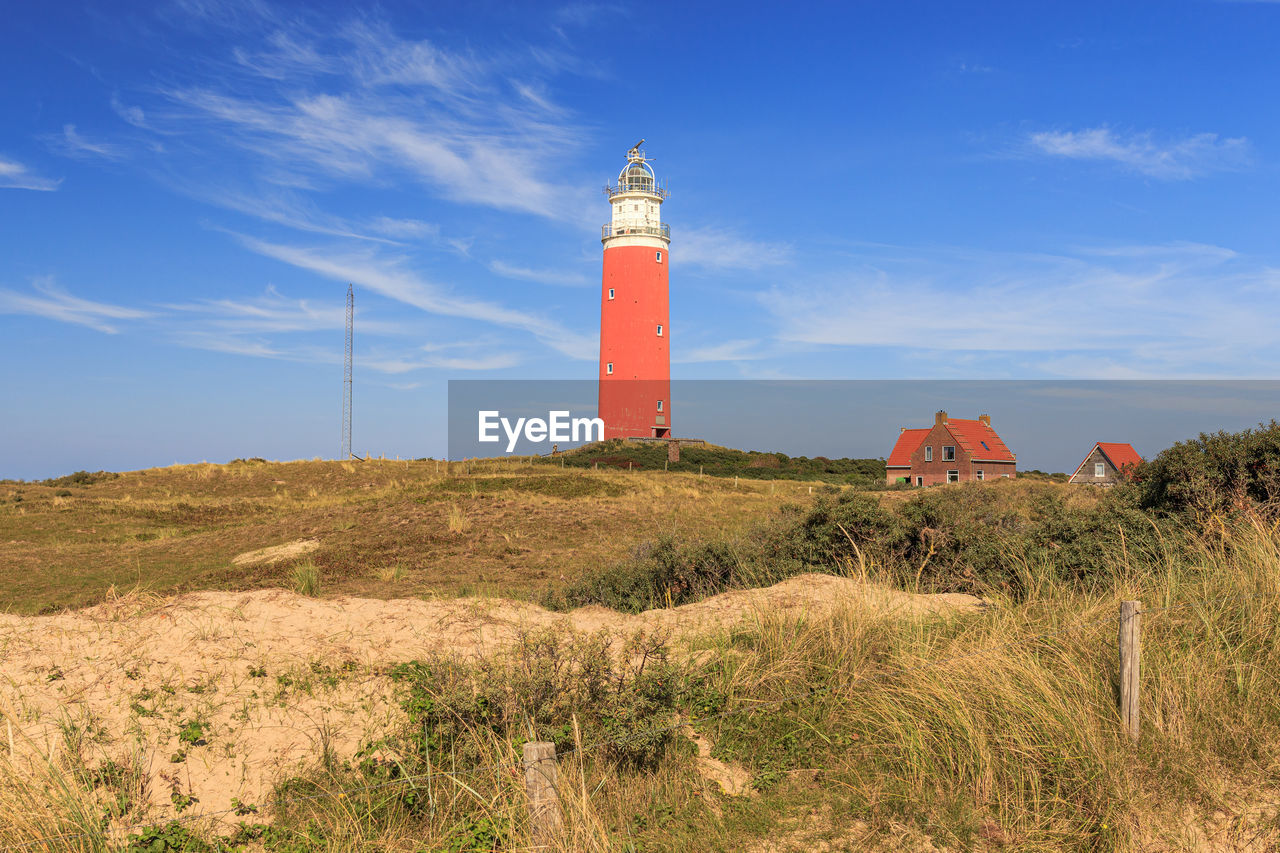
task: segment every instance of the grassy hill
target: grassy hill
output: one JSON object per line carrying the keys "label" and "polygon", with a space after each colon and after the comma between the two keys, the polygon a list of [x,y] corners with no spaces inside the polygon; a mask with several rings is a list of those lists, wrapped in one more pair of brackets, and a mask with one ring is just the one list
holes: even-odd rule
{"label": "grassy hill", "polygon": [[[448,464],[434,461],[276,462],[238,460],[232,463],[188,465],[115,474],[78,474],[39,483],[0,483],[0,591],[8,609],[25,614],[99,602],[109,589],[141,587],[155,592],[293,586],[292,573],[301,562],[316,566],[324,593],[384,597],[483,591],[510,596],[535,595],[626,556],[639,541],[663,535],[734,535],[769,515],[783,501],[808,498],[809,486],[793,483],[768,484],[658,471],[580,470],[554,463],[498,460]],[[307,554],[275,561],[235,562],[236,556],[300,540],[314,540],[319,546]]]}

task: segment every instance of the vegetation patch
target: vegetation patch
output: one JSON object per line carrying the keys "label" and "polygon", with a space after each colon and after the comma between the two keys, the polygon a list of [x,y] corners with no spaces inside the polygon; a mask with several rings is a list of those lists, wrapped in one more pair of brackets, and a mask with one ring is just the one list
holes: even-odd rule
{"label": "vegetation patch", "polygon": [[104,471],[90,472],[81,470],[65,476],[40,481],[42,485],[55,487],[62,486],[89,486],[93,484],[116,479],[121,475],[117,473]]}
{"label": "vegetation patch", "polygon": [[866,488],[885,488],[886,469],[884,459],[871,459],[789,456],[785,454],[738,450],[711,445],[686,445],[681,447],[679,461],[669,462],[666,443],[611,440],[574,449],[563,455],[566,466],[591,468],[608,467],[632,470],[662,470],[759,480],[786,479],[848,484]]}
{"label": "vegetation patch", "polygon": [[590,573],[545,599],[550,606],[569,607],[595,603],[630,612],[685,603],[730,589],[768,585],[799,573],[815,571],[870,576],[913,591],[1023,594],[1045,570],[1073,581],[1089,582],[1128,559],[1157,557],[1165,550],[1185,547],[1187,537],[1175,520],[1151,516],[1138,505],[1139,493],[1131,487],[1083,497],[1054,484],[1014,483],[969,483],[914,492],[904,501],[884,501],[874,493],[851,491],[820,495],[809,509],[785,508],[776,518],[733,540],[659,538],[640,544],[628,558]]}
{"label": "vegetation patch", "polygon": [[675,736],[671,729],[676,697],[676,674],[665,637],[636,633],[620,642],[605,632],[582,634],[546,629],[523,633],[509,649],[474,664],[445,658],[399,664],[388,673],[402,687],[402,707],[410,724],[395,745],[398,753],[425,760],[430,753],[446,754],[463,763],[479,762],[489,750],[483,740],[497,734],[518,744],[527,739],[553,740],[561,751],[571,750],[580,740],[600,745],[600,753],[612,762],[638,767],[652,767]]}
{"label": "vegetation patch", "polygon": [[511,476],[481,476],[461,478],[446,478],[435,484],[433,491],[449,495],[489,495],[507,492],[512,493],[538,495],[567,499],[590,497],[618,497],[630,491],[626,485],[613,480],[579,474],[555,475]]}

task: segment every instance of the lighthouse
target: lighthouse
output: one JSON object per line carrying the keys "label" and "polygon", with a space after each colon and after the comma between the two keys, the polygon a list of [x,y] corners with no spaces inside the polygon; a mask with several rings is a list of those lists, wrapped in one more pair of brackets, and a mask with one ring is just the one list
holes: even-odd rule
{"label": "lighthouse", "polygon": [[611,221],[602,228],[603,258],[599,379],[599,416],[605,424],[605,439],[637,437],[663,438],[671,435],[668,268],[669,227],[661,222],[661,206],[668,193],[659,185],[641,147],[643,139],[627,152],[627,162],[614,185],[604,187],[612,209]]}

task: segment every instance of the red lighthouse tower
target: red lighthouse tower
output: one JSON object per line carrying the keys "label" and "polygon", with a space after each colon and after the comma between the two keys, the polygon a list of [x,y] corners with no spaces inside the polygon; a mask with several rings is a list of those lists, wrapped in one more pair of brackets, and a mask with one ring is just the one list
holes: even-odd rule
{"label": "red lighthouse tower", "polygon": [[619,175],[617,185],[604,188],[612,207],[612,221],[602,227],[603,259],[599,380],[599,416],[605,423],[605,438],[668,437],[671,430],[668,268],[669,227],[661,222],[661,206],[666,196],[640,148],[643,139],[627,153],[627,164]]}

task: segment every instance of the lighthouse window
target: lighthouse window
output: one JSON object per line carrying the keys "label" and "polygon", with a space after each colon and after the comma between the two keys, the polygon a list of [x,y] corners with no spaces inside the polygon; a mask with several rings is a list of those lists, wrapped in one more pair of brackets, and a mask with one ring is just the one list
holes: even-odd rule
{"label": "lighthouse window", "polygon": [[661,413],[664,409],[664,404],[663,400],[657,400],[657,411]]}
{"label": "lighthouse window", "polygon": [[662,263],[662,254],[660,251],[655,253],[656,255],[656,262],[658,263]]}
{"label": "lighthouse window", "polygon": [[615,297],[615,289],[611,288],[608,291],[608,299],[612,301]]}
{"label": "lighthouse window", "polygon": [[606,368],[606,373],[610,375],[614,373],[614,367],[613,363],[607,363]]}
{"label": "lighthouse window", "polygon": [[657,328],[657,336],[663,336],[663,325],[658,323]]}

